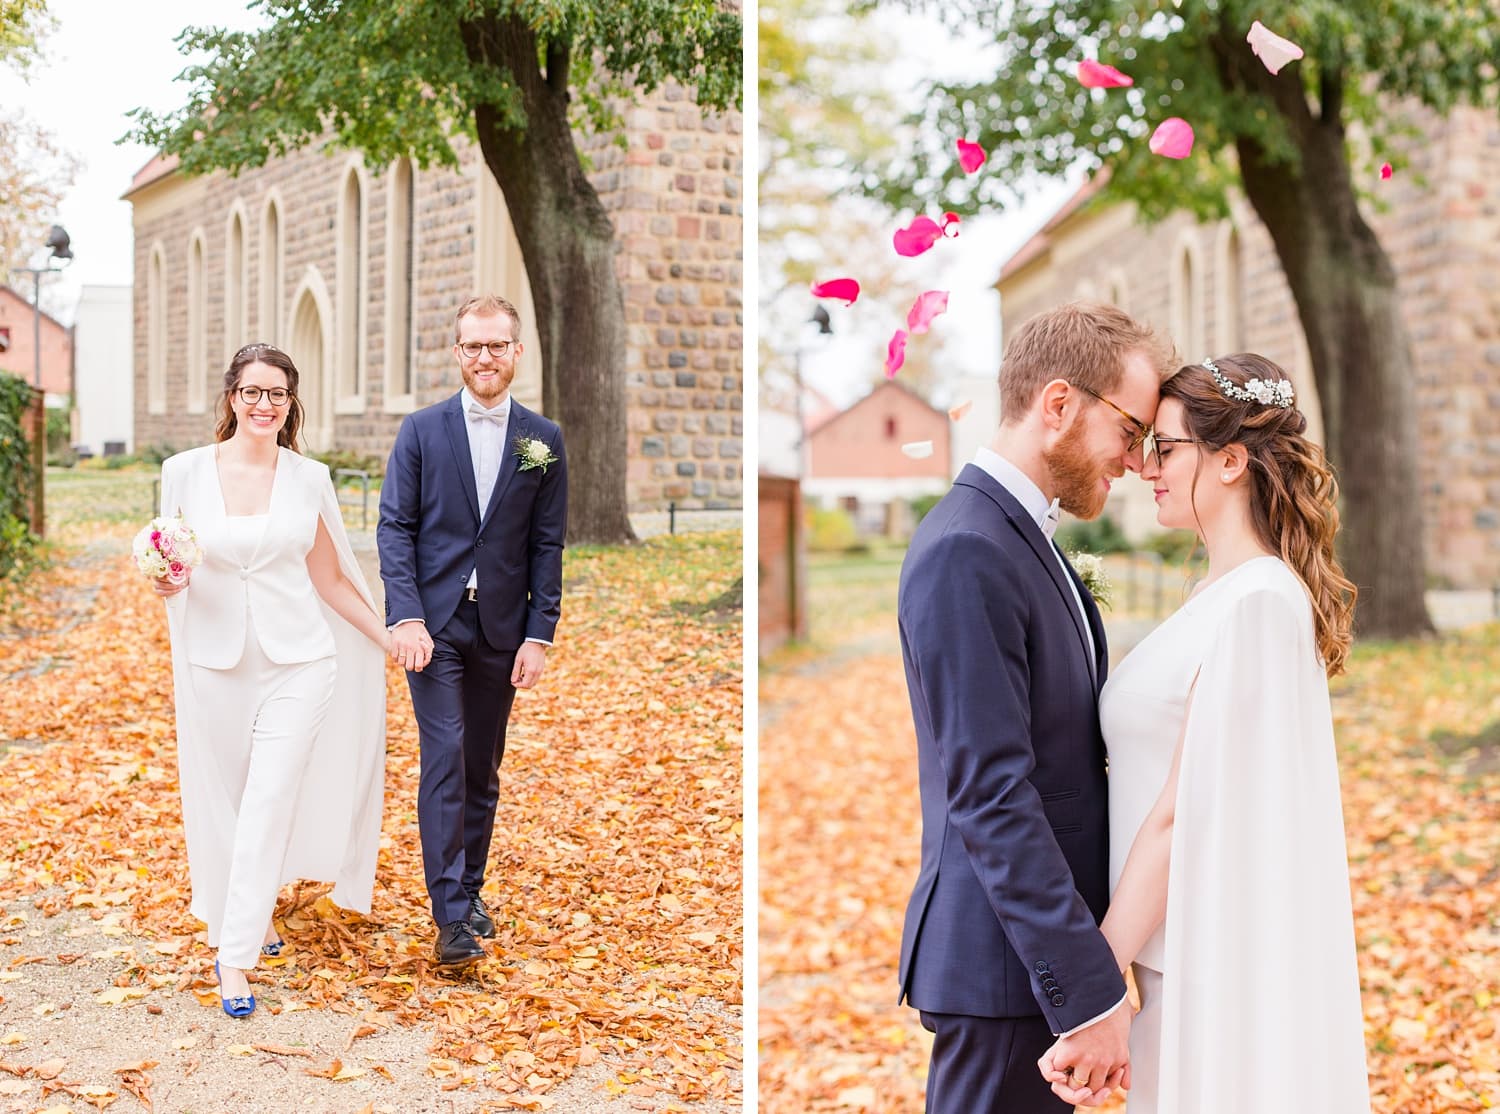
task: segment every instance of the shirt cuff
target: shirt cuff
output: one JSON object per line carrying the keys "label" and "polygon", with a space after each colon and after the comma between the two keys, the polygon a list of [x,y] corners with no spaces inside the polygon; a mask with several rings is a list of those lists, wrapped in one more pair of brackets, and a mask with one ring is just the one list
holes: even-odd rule
{"label": "shirt cuff", "polygon": [[529,637],[524,640],[530,643],[537,643],[549,647],[550,647],[554,644],[550,641],[534,637]]}
{"label": "shirt cuff", "polygon": [[422,623],[425,627],[425,619],[418,617],[400,619],[396,622],[388,625],[387,629],[392,632],[401,625],[409,623]]}
{"label": "shirt cuff", "polygon": [[1079,1025],[1072,1029],[1056,1035],[1060,1038],[1069,1037],[1107,1018],[1124,1006],[1128,1001],[1128,992],[1116,1005],[1091,1019]]}

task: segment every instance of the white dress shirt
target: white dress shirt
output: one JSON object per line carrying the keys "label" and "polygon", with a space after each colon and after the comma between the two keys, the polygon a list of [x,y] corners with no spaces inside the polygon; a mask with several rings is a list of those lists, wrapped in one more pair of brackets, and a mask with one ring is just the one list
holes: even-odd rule
{"label": "white dress shirt", "polygon": [[[460,394],[479,503],[481,520],[488,507],[498,473],[504,449],[510,411],[510,398],[509,393],[495,408],[486,408],[471,395],[466,386]],[[472,570],[467,583],[469,589],[478,589],[477,568]]]}

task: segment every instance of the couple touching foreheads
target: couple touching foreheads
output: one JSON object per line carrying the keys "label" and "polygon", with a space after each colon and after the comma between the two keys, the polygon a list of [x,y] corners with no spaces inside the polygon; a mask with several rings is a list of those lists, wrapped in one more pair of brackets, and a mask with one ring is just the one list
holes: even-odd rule
{"label": "couple touching foreheads", "polygon": [[[934,1114],[1039,1114],[1101,1103],[1117,1088],[1127,1088],[1129,1114],[1368,1114],[1369,1101],[1348,873],[1327,680],[1348,658],[1355,591],[1334,556],[1336,484],[1282,369],[1257,354],[1228,355],[1177,368],[1169,345],[1118,308],[1077,302],[1029,319],[1007,345],[1000,375],[1002,426],[918,526],[901,573],[898,620],[917,740],[922,820],[921,868],[906,914],[900,961],[901,992],[933,1036],[926,1108]],[[1195,530],[1207,552],[1207,572],[1184,604],[1110,672],[1104,630],[1093,598],[1051,538],[1059,507],[1086,520],[1101,514],[1112,481],[1131,469],[1153,486],[1161,526]],[[1126,970],[1133,970],[1140,1011],[1127,998]]]}
{"label": "couple touching foreheads", "polygon": [[195,916],[207,923],[225,1013],[243,1018],[256,1008],[246,972],[284,946],[271,919],[280,886],[297,878],[334,881],[333,901],[364,913],[370,909],[380,837],[385,753],[385,652],[404,666],[420,737],[419,830],[439,965],[458,967],[486,956],[478,937],[495,937],[495,926],[481,895],[495,816],[507,721],[516,691],[538,683],[559,617],[566,513],[566,468],[560,427],[509,398],[522,347],[518,312],[503,298],[481,295],[456,312],[453,354],[465,385],[455,396],[403,418],[382,484],[377,539],[386,616],[379,616],[346,536],[328,467],[299,453],[298,369],[288,355],[271,344],[251,344],[236,352],[224,377],[214,444],[172,456],[162,466],[161,510],[194,531],[206,557],[188,580],[155,582],[168,601],[182,801]]}

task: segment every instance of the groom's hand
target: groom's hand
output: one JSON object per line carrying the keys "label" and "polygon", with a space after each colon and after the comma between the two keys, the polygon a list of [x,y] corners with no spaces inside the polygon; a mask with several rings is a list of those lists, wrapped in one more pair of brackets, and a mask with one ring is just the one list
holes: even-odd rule
{"label": "groom's hand", "polygon": [[545,646],[537,642],[527,641],[517,650],[511,681],[517,689],[529,689],[534,687],[539,679],[545,666]]}
{"label": "groom's hand", "polygon": [[1058,1040],[1038,1061],[1038,1068],[1060,1098],[1075,1105],[1096,1106],[1105,1101],[1116,1087],[1128,1088],[1130,1082],[1128,1042],[1131,1014],[1128,1004],[1122,1005],[1094,1024]]}
{"label": "groom's hand", "polygon": [[402,622],[391,630],[390,656],[407,670],[419,673],[430,661],[433,645],[424,623],[419,621]]}

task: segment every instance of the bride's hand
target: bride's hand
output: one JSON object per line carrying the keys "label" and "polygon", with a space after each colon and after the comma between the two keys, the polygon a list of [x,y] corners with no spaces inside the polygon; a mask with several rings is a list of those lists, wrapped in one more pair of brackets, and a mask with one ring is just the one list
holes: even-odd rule
{"label": "bride's hand", "polygon": [[186,577],[180,581],[175,581],[167,577],[153,579],[153,589],[158,596],[165,599],[174,596],[187,588],[189,579]]}

